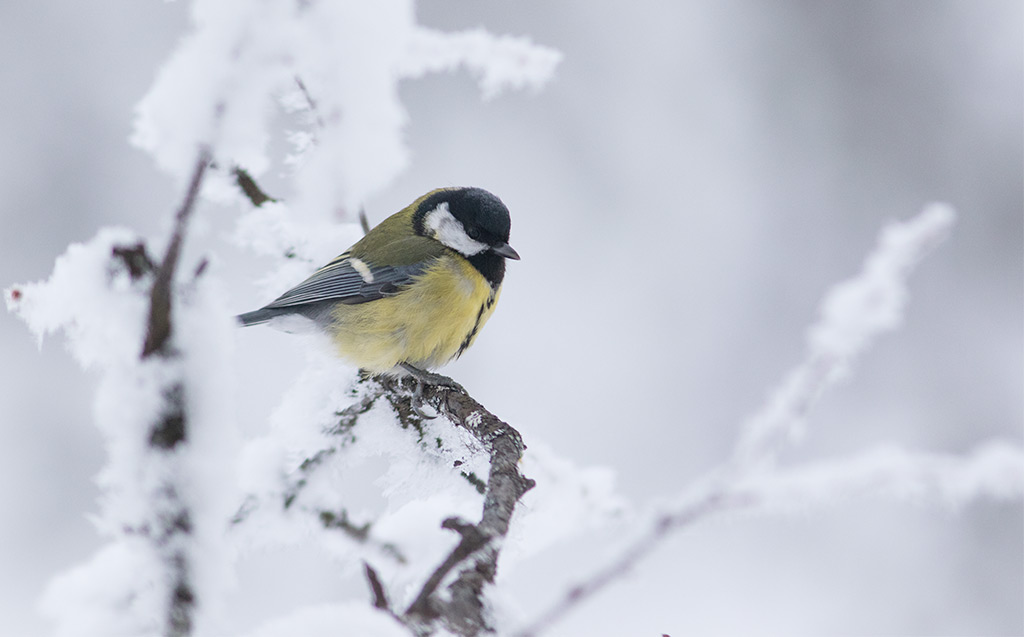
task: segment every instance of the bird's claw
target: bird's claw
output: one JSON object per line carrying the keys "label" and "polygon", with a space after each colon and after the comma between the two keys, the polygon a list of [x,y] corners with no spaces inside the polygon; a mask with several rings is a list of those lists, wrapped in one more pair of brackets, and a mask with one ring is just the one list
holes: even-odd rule
{"label": "bird's claw", "polygon": [[431,420],[437,418],[438,414],[436,413],[431,415],[423,411],[422,407],[424,403],[423,396],[424,381],[415,377],[416,387],[410,401],[411,409],[420,417],[427,420]]}
{"label": "bird's claw", "polygon": [[416,386],[411,401],[411,405],[414,412],[424,419],[432,419],[436,418],[438,414],[431,415],[424,412],[421,407],[424,403],[423,396],[424,388],[427,384],[449,388],[462,392],[466,391],[460,385],[450,378],[446,376],[424,370],[407,363],[402,363],[401,366],[416,382]]}

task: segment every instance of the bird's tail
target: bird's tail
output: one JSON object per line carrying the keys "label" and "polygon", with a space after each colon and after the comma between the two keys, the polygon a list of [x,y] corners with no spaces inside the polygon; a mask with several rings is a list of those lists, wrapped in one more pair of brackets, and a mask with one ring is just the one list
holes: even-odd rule
{"label": "bird's tail", "polygon": [[289,313],[289,309],[277,308],[262,308],[257,310],[241,314],[236,317],[240,324],[244,326],[258,325],[267,322],[277,316],[284,314]]}

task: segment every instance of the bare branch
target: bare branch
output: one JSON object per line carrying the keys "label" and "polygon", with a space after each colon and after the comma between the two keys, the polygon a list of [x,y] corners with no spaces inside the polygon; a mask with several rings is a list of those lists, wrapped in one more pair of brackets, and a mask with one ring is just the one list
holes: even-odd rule
{"label": "bare branch", "polygon": [[146,250],[145,244],[141,242],[131,246],[115,246],[112,250],[112,255],[123,263],[128,271],[130,276],[134,280],[138,280],[151,273],[156,270],[156,266],[148,254]]}
{"label": "bare branch", "polygon": [[390,612],[390,605],[386,593],[377,573],[369,563],[364,561],[364,571],[370,586],[373,597],[373,604],[375,608]]}
{"label": "bare branch", "polygon": [[151,294],[150,309],[146,337],[141,356],[144,359],[159,351],[164,352],[171,333],[171,303],[173,280],[186,230],[207,168],[210,164],[211,154],[208,148],[203,147],[200,151],[185,199],[175,218],[175,227],[164,257],[157,271]]}
{"label": "bare branch", "polygon": [[236,183],[250,201],[254,207],[259,207],[268,202],[276,202],[277,200],[266,194],[258,185],[251,175],[243,168],[239,167],[235,167],[233,173],[235,177]]}
{"label": "bare branch", "polygon": [[300,77],[296,76],[295,78],[295,82],[305,98],[310,112],[314,115],[316,124],[321,129],[325,127],[325,123],[319,111],[317,103],[314,99],[304,83]]}
{"label": "bare branch", "polygon": [[381,553],[390,557],[400,564],[406,564],[407,560],[401,550],[394,543],[381,541],[371,536],[372,522],[366,522],[360,525],[354,523],[349,519],[347,511],[343,509],[337,513],[332,511],[320,510],[319,518],[324,528],[339,530],[355,541],[378,549]]}
{"label": "bare branch", "polygon": [[456,531],[460,534],[461,540],[455,548],[435,570],[424,584],[419,594],[406,611],[406,616],[413,618],[435,619],[440,611],[434,607],[434,601],[432,597],[446,575],[454,568],[485,545],[490,538],[486,537],[476,526],[456,518],[447,518],[442,524],[442,528]]}

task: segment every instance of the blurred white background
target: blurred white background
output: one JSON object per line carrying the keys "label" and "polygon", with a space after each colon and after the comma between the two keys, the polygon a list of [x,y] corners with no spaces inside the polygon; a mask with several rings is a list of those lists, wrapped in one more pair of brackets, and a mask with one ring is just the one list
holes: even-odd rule
{"label": "blurred white background", "polygon": [[[511,265],[500,308],[470,353],[446,370],[530,440],[543,441],[579,464],[612,466],[625,496],[638,503],[669,495],[728,455],[739,425],[801,353],[804,332],[826,287],[856,272],[885,220],[909,217],[931,200],[949,201],[961,214],[953,235],[913,276],[906,326],[871,350],[846,386],[824,399],[806,441],[786,462],[840,456],[889,440],[915,449],[962,452],[993,436],[1021,442],[1024,357],[1024,5],[1016,0],[717,1],[607,3],[522,1],[509,3],[444,0],[419,3],[421,22],[447,31],[483,25],[496,33],[525,34],[566,54],[553,83],[539,94],[510,94],[485,103],[465,73],[406,82],[413,167],[366,207],[374,223],[436,185],[479,185],[500,195],[513,212],[512,243],[524,259]],[[718,518],[680,534],[622,582],[576,612],[555,635],[1024,635],[1024,512],[1021,505],[980,502],[960,511],[867,500],[789,515]],[[99,2],[0,3],[0,197],[0,286],[44,278],[65,246],[116,223],[159,237],[182,192],[128,143],[133,107],[187,27],[184,4],[119,0]],[[90,555],[100,543],[88,520],[105,451],[90,418],[93,383],[52,339],[39,350],[17,318],[0,312],[0,512],[0,609],[5,635],[46,633],[32,607],[50,577]],[[246,432],[257,432],[304,361],[299,340],[268,329],[239,334],[240,419]],[[596,565],[607,547],[604,535],[557,549],[507,576],[527,616]],[[232,286],[232,306],[243,312],[265,302],[253,284],[266,264],[230,249],[215,264]],[[234,212],[206,206],[206,243],[214,243],[231,227]],[[274,174],[263,185],[274,194],[287,194],[287,176]],[[235,609],[255,625],[272,603]]]}

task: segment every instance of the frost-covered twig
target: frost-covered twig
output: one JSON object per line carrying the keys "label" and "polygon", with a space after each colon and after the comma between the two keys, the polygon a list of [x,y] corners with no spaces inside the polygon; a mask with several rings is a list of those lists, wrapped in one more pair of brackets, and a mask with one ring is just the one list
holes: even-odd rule
{"label": "frost-covered twig", "polygon": [[793,469],[773,471],[733,482],[714,479],[692,490],[692,499],[677,503],[665,512],[655,515],[642,534],[631,542],[626,550],[587,579],[569,590],[552,606],[517,633],[516,637],[531,637],[543,633],[583,601],[629,573],[637,563],[654,551],[673,533],[712,516],[743,509],[771,510],[801,508],[854,495],[870,495],[917,501],[938,501],[955,507],[979,498],[1010,499],[1024,497],[1024,449],[1008,443],[991,442],[963,456],[911,452],[892,447],[879,449],[851,458],[812,463]]}
{"label": "frost-covered twig", "polygon": [[[402,620],[418,631],[428,631],[432,622],[439,621],[449,630],[462,635],[476,635],[491,629],[484,616],[483,586],[493,582],[500,549],[500,541],[507,534],[512,513],[523,494],[534,486],[533,481],[523,476],[518,467],[524,448],[521,437],[515,429],[492,414],[462,389],[444,384],[422,384],[417,395],[415,381],[408,378],[381,377],[363,382],[368,386],[362,399],[341,415],[340,425],[330,433],[341,434],[349,432],[359,415],[367,412],[376,400],[383,396],[387,397],[401,420],[414,427],[418,426],[420,417],[413,401],[420,400],[469,433],[484,447],[490,458],[489,474],[484,489],[484,501],[480,522],[474,524],[455,518],[445,520],[442,527],[459,532],[460,542],[425,581],[419,593],[402,616]],[[458,573],[447,588],[448,596],[443,599],[438,589],[452,571]],[[322,462],[318,460],[308,466],[304,462],[302,472],[312,470]]]}
{"label": "frost-covered twig", "polygon": [[864,495],[888,497],[904,500],[937,502],[957,507],[983,497],[1008,500],[1024,496],[1024,449],[1017,445],[1001,441],[990,441],[963,455],[911,451],[892,446],[887,446],[847,458],[806,463],[798,467],[750,478],[735,485],[735,491],[746,495],[763,508],[800,508],[838,498]]}
{"label": "frost-covered twig", "polygon": [[[483,445],[490,455],[490,470],[486,485],[481,521],[475,525],[452,519],[445,520],[445,528],[456,530],[462,539],[428,581],[405,613],[405,620],[418,624],[438,619],[450,630],[460,635],[475,635],[491,629],[484,616],[483,586],[494,582],[501,540],[507,534],[512,514],[521,496],[534,486],[534,482],[521,474],[518,467],[524,448],[521,437],[515,429],[492,414],[462,389],[444,385],[423,384],[420,393],[423,401],[467,431]],[[414,395],[414,382],[409,379],[385,378],[380,382],[391,391],[406,397]],[[448,586],[449,599],[441,599],[436,590],[447,571],[459,568],[456,579]]]}
{"label": "frost-covered twig", "polygon": [[[190,374],[211,362],[205,351],[196,358],[193,342],[200,332],[214,328],[208,324],[216,309],[197,319],[193,305],[201,291],[193,287],[186,298],[175,285],[183,244],[211,153],[201,149],[162,262],[155,266],[138,237],[121,229],[104,230],[88,244],[74,245],[58,260],[49,281],[18,287],[9,293],[8,302],[40,337],[61,328],[71,351],[84,366],[97,366],[104,372],[96,404],[97,424],[109,440],[110,459],[99,479],[104,491],[101,529],[113,540],[90,561],[54,579],[43,603],[64,629],[86,622],[94,626],[96,634],[156,634],[180,636],[192,634],[197,622],[197,610],[205,605],[200,595],[211,589],[198,573],[211,570],[198,553],[211,548],[209,530],[220,522],[201,501],[193,485],[208,475],[212,431],[196,435],[197,387]],[[206,402],[197,418],[206,418],[218,410]]]}
{"label": "frost-covered twig", "polygon": [[714,489],[705,492],[692,501],[667,512],[657,515],[640,536],[632,541],[626,550],[584,581],[572,587],[551,606],[515,633],[516,637],[533,637],[542,633],[560,620],[580,603],[627,574],[640,561],[660,546],[662,541],[675,532],[709,516],[752,504],[752,499],[745,495],[728,493],[724,490]]}
{"label": "frost-covered twig", "polygon": [[858,275],[833,287],[826,295],[820,307],[820,319],[808,331],[808,348],[803,362],[790,372],[764,405],[746,422],[733,459],[734,469],[741,472],[758,470],[774,463],[778,452],[798,439],[803,431],[808,413],[824,392],[844,377],[857,357],[882,333],[900,327],[907,298],[907,278],[918,262],[948,234],[955,216],[951,207],[934,203],[912,219],[902,223],[892,223],[883,229],[876,248],[868,257]]}
{"label": "frost-covered twig", "polygon": [[[424,434],[425,421],[419,403],[429,406],[447,420],[470,435],[489,458],[487,480],[483,481],[471,473],[462,473],[484,496],[480,521],[475,524],[456,517],[446,518],[441,527],[458,532],[461,539],[426,579],[415,598],[399,618],[417,633],[429,633],[437,622],[456,634],[475,635],[492,629],[484,616],[484,586],[493,582],[502,539],[507,535],[512,514],[522,495],[535,484],[520,473],[519,464],[524,448],[521,437],[515,429],[492,414],[453,382],[417,385],[412,379],[385,377],[363,378],[357,385],[357,401],[337,414],[334,424],[323,432],[335,443],[312,453],[297,467],[281,495],[284,509],[299,509],[317,515],[326,528],[334,528],[335,517],[330,517],[331,525],[317,503],[312,510],[303,494],[330,460],[356,441],[356,428],[361,417],[369,413],[382,398],[387,401],[402,428]],[[371,526],[358,527],[359,534],[345,532],[359,543],[382,546],[371,534]],[[367,572],[376,605],[388,597],[379,578],[374,581]],[[261,503],[252,498],[235,519],[243,522]],[[404,563],[398,548],[384,551]]]}
{"label": "frost-covered twig", "polygon": [[907,222],[892,224],[883,230],[875,251],[868,256],[861,274],[832,288],[822,303],[820,320],[810,329],[808,351],[804,359],[745,426],[731,460],[687,489],[676,504],[653,516],[649,523],[618,557],[566,593],[517,634],[523,637],[541,634],[581,603],[624,575],[673,532],[718,513],[742,507],[806,503],[815,497],[826,498],[857,490],[879,491],[900,495],[931,495],[952,502],[983,496],[1020,497],[1024,492],[1024,450],[1004,445],[991,445],[965,459],[887,451],[845,461],[826,463],[783,472],[775,468],[778,452],[798,439],[809,412],[820,396],[846,374],[858,354],[862,353],[880,333],[896,328],[901,323],[906,299],[906,281],[913,268],[926,253],[945,237],[955,219],[951,208],[935,204]]}
{"label": "frost-covered twig", "polygon": [[[152,497],[155,517],[163,527],[147,531],[164,561],[171,583],[171,597],[169,601],[166,634],[170,636],[183,636],[191,634],[193,627],[193,612],[196,602],[193,580],[193,566],[186,539],[193,531],[193,514],[189,505],[181,496],[183,477],[175,472],[167,475]],[[146,337],[141,356],[143,360],[153,356],[172,361],[178,355],[170,345],[173,323],[171,314],[174,280],[185,235],[210,159],[209,149],[202,147],[184,201],[175,218],[174,229],[164,257],[156,271],[151,290]],[[154,453],[172,454],[179,445],[186,442],[189,420],[186,399],[185,378],[177,376],[168,380],[162,391],[164,402],[158,421],[153,424],[149,436],[150,446]]]}

